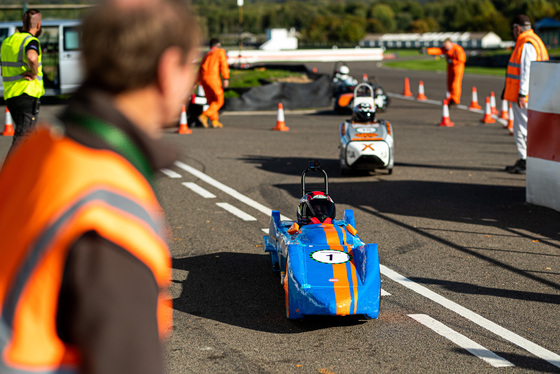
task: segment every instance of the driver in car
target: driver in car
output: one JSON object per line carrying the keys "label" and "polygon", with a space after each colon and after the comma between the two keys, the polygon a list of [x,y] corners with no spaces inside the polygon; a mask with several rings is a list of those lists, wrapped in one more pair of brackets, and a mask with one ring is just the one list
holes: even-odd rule
{"label": "driver in car", "polygon": [[[291,236],[297,233],[301,226],[311,224],[332,224],[336,214],[336,208],[333,200],[328,195],[321,191],[314,191],[307,194],[300,199],[297,212],[297,221],[289,228],[288,232]],[[351,226],[347,224],[346,228],[352,235],[356,235],[356,230]]]}

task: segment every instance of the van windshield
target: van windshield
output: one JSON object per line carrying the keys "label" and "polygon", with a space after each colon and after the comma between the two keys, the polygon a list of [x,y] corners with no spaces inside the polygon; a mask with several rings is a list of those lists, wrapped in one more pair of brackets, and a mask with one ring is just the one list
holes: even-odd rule
{"label": "van windshield", "polygon": [[8,37],[9,29],[10,28],[0,28],[0,45],[3,41],[3,40],[7,38]]}

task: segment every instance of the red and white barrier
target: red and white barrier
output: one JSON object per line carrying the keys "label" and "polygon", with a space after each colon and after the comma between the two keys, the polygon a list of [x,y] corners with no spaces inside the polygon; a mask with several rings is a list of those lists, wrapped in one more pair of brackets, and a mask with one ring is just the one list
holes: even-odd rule
{"label": "red and white barrier", "polygon": [[530,86],[529,93],[527,149],[526,194],[527,202],[551,208],[560,211],[560,107],[560,92],[558,92],[557,83],[560,79],[560,64],[548,62],[532,62],[531,67]]}

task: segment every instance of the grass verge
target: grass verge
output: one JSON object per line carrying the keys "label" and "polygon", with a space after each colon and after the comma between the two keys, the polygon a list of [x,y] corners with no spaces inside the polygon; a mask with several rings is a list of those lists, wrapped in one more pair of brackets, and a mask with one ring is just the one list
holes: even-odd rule
{"label": "grass verge", "polygon": [[258,69],[244,70],[231,70],[230,77],[230,88],[244,88],[257,86],[261,85],[261,81],[269,81],[271,82],[280,81],[287,78],[295,78],[299,79],[307,76],[303,73],[280,70],[257,68]]}
{"label": "grass verge", "polygon": [[[407,60],[403,61],[394,61],[384,62],[383,65],[389,67],[412,70],[431,71],[439,71],[443,72],[447,71],[447,64],[444,58],[434,59]],[[486,75],[505,76],[505,68],[493,68],[470,66],[465,66],[465,74],[479,74]]]}
{"label": "grass verge", "polygon": [[305,73],[290,71],[260,68],[244,70],[238,70],[232,69],[230,72],[230,80],[229,89],[226,89],[224,94],[225,98],[231,98],[240,97],[239,93],[234,90],[236,89],[247,88],[259,86],[266,82],[272,82],[289,81],[299,83],[305,83],[310,81]]}

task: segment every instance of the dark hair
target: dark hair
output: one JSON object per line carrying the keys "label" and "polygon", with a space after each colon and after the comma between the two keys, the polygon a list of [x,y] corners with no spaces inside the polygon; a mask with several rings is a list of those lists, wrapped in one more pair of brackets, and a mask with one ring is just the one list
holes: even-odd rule
{"label": "dark hair", "polygon": [[525,15],[521,14],[523,15],[519,15],[514,18],[512,24],[518,25],[522,27],[532,26],[531,25],[531,21],[529,17]]}
{"label": "dark hair", "polygon": [[[36,27],[39,22],[40,22],[41,18],[41,12],[37,9],[29,9],[24,13],[22,21],[23,21],[23,29],[24,31],[28,31]],[[38,14],[40,16],[38,17],[33,17]]]}
{"label": "dark hair", "polygon": [[114,94],[146,87],[156,81],[160,58],[169,47],[177,47],[182,51],[184,60],[199,46],[199,29],[188,3],[181,0],[155,0],[142,2],[138,5],[125,8],[117,1],[107,2],[94,8],[85,19],[82,28],[83,61],[85,69],[85,83]]}
{"label": "dark hair", "polygon": [[221,41],[217,38],[211,38],[209,44],[210,48],[217,46],[220,42]]}

